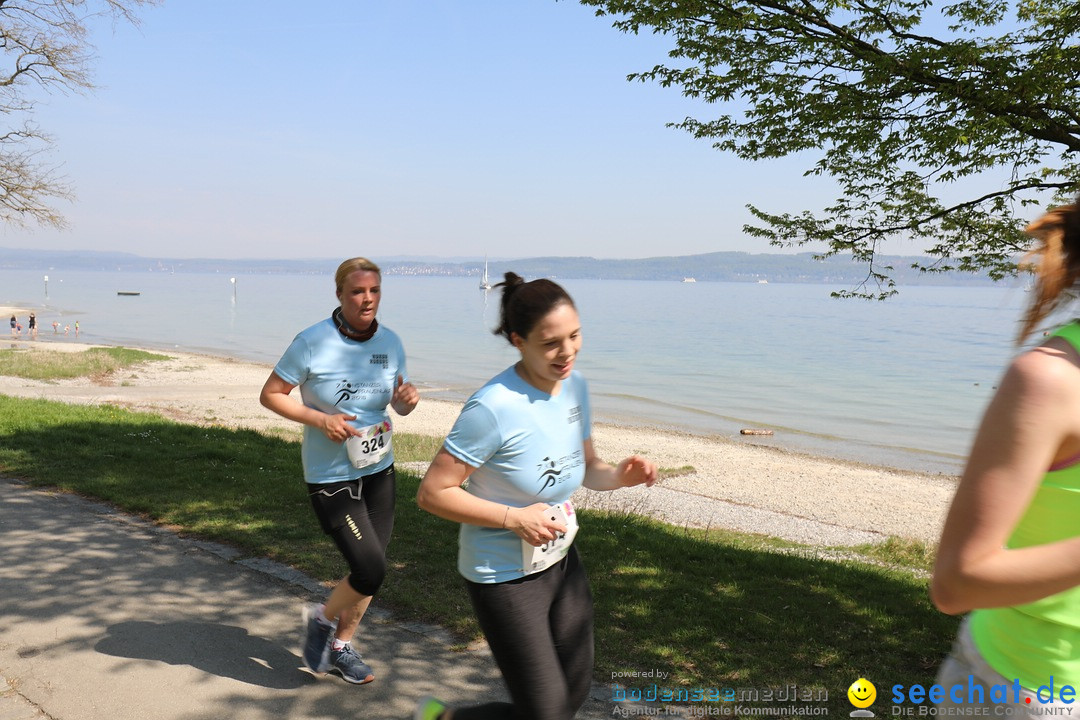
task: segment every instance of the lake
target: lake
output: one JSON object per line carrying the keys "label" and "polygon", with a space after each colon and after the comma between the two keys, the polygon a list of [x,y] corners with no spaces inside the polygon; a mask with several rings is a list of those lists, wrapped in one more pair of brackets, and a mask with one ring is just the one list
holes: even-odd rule
{"label": "lake", "polygon": [[[577,366],[589,379],[597,419],[709,434],[893,467],[951,473],[959,471],[981,414],[1010,356],[1025,294],[1019,287],[903,287],[899,296],[884,302],[832,299],[829,286],[813,284],[568,280],[562,283],[575,299],[583,322],[584,347]],[[0,303],[36,309],[42,337],[52,337],[51,322],[80,323],[82,342],[194,351],[273,364],[298,331],[328,315],[335,305],[332,267],[323,275],[246,275],[145,272],[48,271],[48,298],[41,271],[0,271]],[[435,397],[459,400],[517,358],[513,348],[489,331],[497,323],[498,291],[481,292],[474,277],[384,276],[380,321],[403,337],[414,382]],[[773,438],[743,438],[740,428],[773,428]],[[117,291],[139,292],[139,296],[118,296]]]}

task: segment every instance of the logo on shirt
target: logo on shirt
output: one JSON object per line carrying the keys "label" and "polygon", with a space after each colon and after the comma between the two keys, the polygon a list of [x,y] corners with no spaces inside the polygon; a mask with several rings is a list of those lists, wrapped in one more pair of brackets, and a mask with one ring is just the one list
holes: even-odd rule
{"label": "logo on shirt", "polygon": [[575,406],[570,409],[568,419],[568,424],[572,424],[576,422],[580,422],[582,418],[582,411],[581,406]]}
{"label": "logo on shirt", "polygon": [[339,405],[343,402],[349,400],[358,392],[359,388],[347,380],[342,380],[337,385],[335,391],[337,398],[334,405]]}
{"label": "logo on shirt", "polygon": [[388,354],[382,353],[384,354],[373,354],[370,359],[370,364],[377,365],[381,365],[385,369],[387,369],[389,364],[389,359]]}
{"label": "logo on shirt", "polygon": [[583,463],[582,451],[576,451],[569,455],[555,459],[546,456],[538,465],[539,476],[538,481],[541,486],[536,494],[540,495],[546,490],[567,480],[570,475],[570,471]]}

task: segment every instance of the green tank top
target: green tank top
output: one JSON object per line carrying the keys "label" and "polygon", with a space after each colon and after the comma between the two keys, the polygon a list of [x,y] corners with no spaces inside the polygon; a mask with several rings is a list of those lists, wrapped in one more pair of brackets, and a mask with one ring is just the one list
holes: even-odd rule
{"label": "green tank top", "polygon": [[[1048,684],[1052,675],[1057,689],[1063,685],[1080,685],[1080,586],[1031,603],[1009,607],[977,610],[971,614],[970,627],[976,647],[991,667],[1009,680],[1018,679],[1025,688],[1034,689]],[[1008,548],[1021,548],[1063,540],[1080,534],[1080,458],[1075,458],[1059,469],[1051,469],[1045,475],[1030,504],[1007,543]],[[1073,321],[1052,335],[1063,337],[1080,353],[1080,321]]]}

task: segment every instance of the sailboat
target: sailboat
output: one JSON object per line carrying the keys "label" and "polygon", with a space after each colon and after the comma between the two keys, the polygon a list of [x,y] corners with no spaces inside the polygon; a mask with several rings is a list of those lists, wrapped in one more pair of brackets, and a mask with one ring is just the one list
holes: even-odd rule
{"label": "sailboat", "polygon": [[485,262],[483,274],[479,286],[479,288],[486,291],[492,289],[492,286],[489,280],[488,263],[487,258],[485,258]]}

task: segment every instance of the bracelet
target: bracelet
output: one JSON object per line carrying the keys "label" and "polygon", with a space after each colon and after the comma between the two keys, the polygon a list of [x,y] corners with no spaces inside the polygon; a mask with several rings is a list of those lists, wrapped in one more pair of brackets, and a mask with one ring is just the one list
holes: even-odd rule
{"label": "bracelet", "polygon": [[504,517],[502,523],[502,529],[506,529],[506,521],[510,507],[508,504],[504,513]]}

